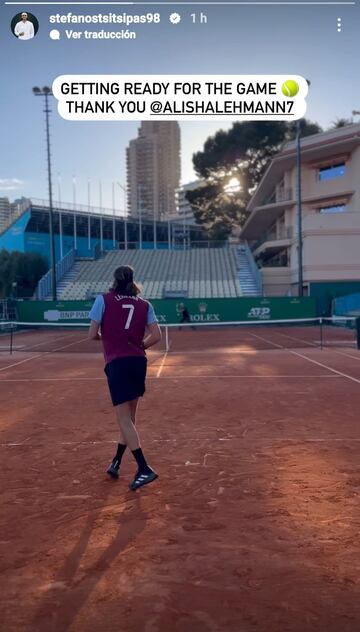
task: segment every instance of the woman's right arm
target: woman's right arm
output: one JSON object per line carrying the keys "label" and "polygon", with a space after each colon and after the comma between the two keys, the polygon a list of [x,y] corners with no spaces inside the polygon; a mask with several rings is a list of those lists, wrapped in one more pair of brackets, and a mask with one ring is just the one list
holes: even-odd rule
{"label": "woman's right arm", "polygon": [[146,326],[147,334],[143,341],[143,346],[144,350],[148,349],[158,343],[162,339],[162,334],[159,326],[157,322],[154,322]]}

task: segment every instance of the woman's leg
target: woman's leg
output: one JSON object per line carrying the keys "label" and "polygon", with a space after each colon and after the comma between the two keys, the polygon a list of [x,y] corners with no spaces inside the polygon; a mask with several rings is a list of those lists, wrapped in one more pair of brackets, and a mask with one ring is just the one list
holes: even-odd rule
{"label": "woman's leg", "polygon": [[138,434],[135,425],[138,400],[133,400],[117,406],[116,407],[116,413],[120,429],[127,446],[131,451],[137,463],[138,470],[133,481],[130,486],[131,490],[135,490],[142,486],[151,482],[157,478],[157,474],[148,465],[141,448]]}
{"label": "woman's leg", "polygon": [[115,407],[120,433],[124,444],[128,446],[132,452],[140,447],[139,437],[133,421],[136,416],[136,408],[137,400],[133,400],[132,402],[126,402]]}
{"label": "woman's leg", "polygon": [[138,398],[129,402],[130,406],[130,412],[132,421],[135,426],[136,423],[136,419],[137,409],[139,401],[139,399]]}
{"label": "woman's leg", "polygon": [[[156,479],[158,475],[149,467],[143,454],[140,444],[139,436],[135,427],[138,399],[126,402],[115,407],[121,437],[124,444],[119,444],[118,449],[122,448],[122,455],[127,446],[131,450],[138,466],[138,471],[133,481],[130,486],[130,489],[135,490],[142,486],[151,482]],[[113,463],[108,470],[108,474],[117,478],[119,465]],[[117,468],[114,474],[114,467]]]}
{"label": "woman's leg", "polygon": [[[114,457],[112,462],[108,468],[107,472],[110,476],[114,478],[118,478],[119,469],[121,464],[122,458],[126,450],[127,445],[127,441],[122,430],[122,426],[119,421],[119,440],[116,454]],[[138,398],[129,402],[128,402],[130,409],[130,414],[131,420],[135,427],[136,419],[136,414],[138,403]]]}
{"label": "woman's leg", "polygon": [[[136,415],[138,403],[138,398],[129,402],[130,408],[130,414],[132,422],[135,426],[136,422]],[[126,445],[126,441],[123,433],[121,427],[120,422],[119,424],[119,443],[123,445]]]}

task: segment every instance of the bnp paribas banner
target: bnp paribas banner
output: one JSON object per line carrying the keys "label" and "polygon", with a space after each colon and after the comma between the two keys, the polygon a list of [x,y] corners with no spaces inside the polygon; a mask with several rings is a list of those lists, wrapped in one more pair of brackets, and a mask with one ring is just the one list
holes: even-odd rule
{"label": "bnp paribas banner", "polygon": [[[293,298],[289,297],[271,298],[257,297],[259,298],[209,299],[198,299],[178,300],[172,299],[151,301],[160,324],[174,324],[179,322],[184,304],[190,315],[191,321],[195,323],[208,323],[240,321],[272,320],[306,318],[312,318],[316,316],[316,307],[314,298]],[[88,322],[92,301],[17,301],[18,321],[55,323],[64,322],[73,323]]]}

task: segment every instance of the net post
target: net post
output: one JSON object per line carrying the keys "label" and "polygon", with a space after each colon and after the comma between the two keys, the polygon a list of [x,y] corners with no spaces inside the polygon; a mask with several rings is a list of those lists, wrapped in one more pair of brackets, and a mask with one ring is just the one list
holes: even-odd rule
{"label": "net post", "polygon": [[320,316],[320,349],[323,350],[323,320]]}
{"label": "net post", "polygon": [[13,349],[13,328],[11,324],[10,329],[10,355],[12,355]]}
{"label": "net post", "polygon": [[355,322],[356,328],[357,345],[357,349],[360,350],[360,317],[357,317]]}

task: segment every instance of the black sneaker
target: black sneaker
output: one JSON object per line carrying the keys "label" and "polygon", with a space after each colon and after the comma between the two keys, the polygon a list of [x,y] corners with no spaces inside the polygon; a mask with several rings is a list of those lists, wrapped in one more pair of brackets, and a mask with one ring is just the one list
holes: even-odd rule
{"label": "black sneaker", "polygon": [[119,475],[119,469],[120,465],[119,461],[115,458],[112,462],[108,468],[106,473],[111,477],[114,479],[118,479]]}
{"label": "black sneaker", "polygon": [[129,486],[130,490],[135,490],[153,481],[157,478],[158,478],[158,474],[155,471],[151,470],[145,473],[137,472],[133,481]]}

